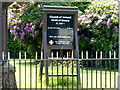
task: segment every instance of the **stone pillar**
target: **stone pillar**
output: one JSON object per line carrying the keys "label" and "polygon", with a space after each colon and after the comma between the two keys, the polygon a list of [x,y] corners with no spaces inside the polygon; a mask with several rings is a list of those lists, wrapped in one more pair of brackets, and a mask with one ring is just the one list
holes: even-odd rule
{"label": "stone pillar", "polygon": [[5,90],[8,89],[12,88],[13,89],[14,88],[16,90],[17,88],[15,76],[15,67],[11,65],[7,62],[4,63],[3,61],[0,61],[0,90],[5,89]]}
{"label": "stone pillar", "polygon": [[[2,89],[6,89],[4,90],[12,88],[17,89],[15,77],[15,67],[11,65],[9,65],[11,64],[7,62],[7,34],[8,36],[7,29],[7,10],[3,10],[2,7],[2,2],[0,2],[0,90]],[[5,54],[4,59],[4,61],[2,57],[2,52],[4,52],[4,56]]]}
{"label": "stone pillar", "polygon": [[5,64],[1,63],[0,66],[0,78],[1,82],[0,83],[1,87],[0,85],[0,90],[3,89],[10,89],[11,88],[16,90],[17,88],[15,76],[15,67],[14,67],[7,62],[3,63]]}

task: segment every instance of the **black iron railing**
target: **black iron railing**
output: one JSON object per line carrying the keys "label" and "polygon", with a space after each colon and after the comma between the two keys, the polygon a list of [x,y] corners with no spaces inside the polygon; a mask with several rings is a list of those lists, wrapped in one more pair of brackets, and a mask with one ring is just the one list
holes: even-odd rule
{"label": "black iron railing", "polygon": [[[47,60],[41,59],[36,59],[38,58],[33,59],[32,56],[33,55],[29,55],[30,58],[28,59],[19,59],[13,58],[8,60],[6,63],[9,63],[7,69],[8,67],[8,72],[7,77],[8,77],[5,81],[4,77],[5,79],[4,75],[6,75],[6,71],[4,74],[5,65],[2,65],[2,71],[3,69],[2,76],[2,83],[4,89],[5,85],[4,87],[5,82],[10,82],[7,84],[6,84],[8,88],[11,87],[9,84],[11,82],[18,88],[31,89],[35,88],[44,89],[48,88],[55,89],[66,89],[66,90],[70,89],[72,90],[81,89],[88,88],[86,89],[93,88],[110,88],[117,88],[117,84],[118,66],[118,58],[114,57],[104,58],[103,57],[97,58],[82,58],[78,60],[73,58],[72,59],[68,57],[66,58],[52,57]],[[9,70],[11,70],[11,65],[15,68],[12,68],[13,72],[16,72],[13,75],[13,78],[11,78],[12,75],[8,75],[11,74]],[[48,74],[46,76],[46,61],[48,61],[48,67],[47,65],[48,70]],[[81,68],[78,68],[78,64],[79,66]],[[80,75],[78,72],[79,69]],[[47,80],[45,79],[48,78]]]}

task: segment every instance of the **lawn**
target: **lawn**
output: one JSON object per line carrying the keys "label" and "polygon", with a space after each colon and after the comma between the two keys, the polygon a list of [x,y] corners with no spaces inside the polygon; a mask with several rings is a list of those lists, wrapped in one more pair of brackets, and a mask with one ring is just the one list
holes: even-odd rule
{"label": "lawn", "polygon": [[[31,66],[28,60],[26,62],[24,61],[15,61],[15,65],[14,62],[12,61],[9,62],[16,67],[16,72],[15,72],[17,84],[18,89],[19,88],[46,88],[46,84],[45,71],[45,66],[43,72],[44,72],[42,76],[39,75],[39,68],[40,66],[33,63],[32,62]],[[81,85],[78,85],[80,89],[81,87],[84,88],[115,88],[116,86],[116,80],[118,73],[119,72],[101,70],[91,69],[80,68]],[[48,88],[53,88],[51,87],[58,88],[76,88],[77,86],[77,78],[75,77],[69,77],[63,76],[65,77],[59,76],[61,77],[52,76],[50,77],[49,78],[49,84]],[[59,66],[57,69],[57,66],[53,66],[53,69],[52,66],[49,66],[49,74],[53,74],[51,73],[58,74],[70,74],[74,73],[75,74],[76,74],[76,70],[75,65],[73,68],[72,67],[70,64],[69,67],[65,66],[57,65]],[[72,71],[72,69],[73,69],[73,73]],[[39,78],[41,77],[42,79]]]}

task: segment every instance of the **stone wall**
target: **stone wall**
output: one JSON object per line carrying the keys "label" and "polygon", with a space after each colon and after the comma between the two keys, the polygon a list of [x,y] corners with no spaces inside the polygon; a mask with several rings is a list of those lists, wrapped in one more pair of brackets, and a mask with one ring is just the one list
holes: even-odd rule
{"label": "stone wall", "polygon": [[11,90],[14,88],[14,90],[18,89],[17,88],[15,76],[15,68],[11,65],[9,63],[5,62],[4,64],[0,64],[0,90],[3,90],[9,88],[10,89],[11,87]]}

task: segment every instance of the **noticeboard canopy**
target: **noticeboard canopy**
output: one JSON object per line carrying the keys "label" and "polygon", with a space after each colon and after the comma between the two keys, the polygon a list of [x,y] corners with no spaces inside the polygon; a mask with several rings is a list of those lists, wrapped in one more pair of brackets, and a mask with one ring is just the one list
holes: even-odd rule
{"label": "noticeboard canopy", "polygon": [[66,11],[69,12],[78,12],[78,7],[74,7],[66,6],[52,6],[44,5],[44,11],[52,11],[61,12],[59,11],[66,12]]}

